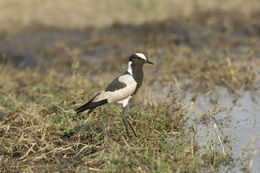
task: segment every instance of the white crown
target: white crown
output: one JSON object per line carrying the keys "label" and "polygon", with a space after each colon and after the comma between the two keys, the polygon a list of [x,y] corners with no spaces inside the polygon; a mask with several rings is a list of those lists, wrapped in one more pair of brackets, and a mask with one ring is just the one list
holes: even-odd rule
{"label": "white crown", "polygon": [[141,58],[145,60],[146,61],[147,60],[146,57],[143,53],[136,53],[134,54]]}

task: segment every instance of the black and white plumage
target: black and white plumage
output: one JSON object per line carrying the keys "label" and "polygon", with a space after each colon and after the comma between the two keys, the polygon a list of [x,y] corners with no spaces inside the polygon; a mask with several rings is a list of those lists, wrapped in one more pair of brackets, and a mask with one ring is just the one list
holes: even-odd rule
{"label": "black and white plumage", "polygon": [[143,70],[142,68],[145,63],[153,64],[153,63],[149,61],[143,53],[136,53],[132,55],[131,55],[128,62],[128,66],[127,71],[126,71],[121,75],[116,78],[108,85],[106,89],[99,92],[90,100],[85,104],[74,110],[78,113],[88,110],[88,114],[90,114],[96,107],[109,103],[118,103],[122,104],[123,108],[123,121],[128,135],[129,137],[129,133],[128,129],[127,124],[128,123],[132,130],[135,136],[136,136],[136,134],[132,126],[128,120],[127,121],[126,112],[126,107],[128,103],[132,96],[136,94],[138,90],[141,86],[143,81]]}

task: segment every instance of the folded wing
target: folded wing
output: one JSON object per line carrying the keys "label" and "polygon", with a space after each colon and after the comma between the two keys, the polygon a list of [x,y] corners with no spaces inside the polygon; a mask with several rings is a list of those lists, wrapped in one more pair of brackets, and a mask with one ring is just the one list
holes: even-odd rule
{"label": "folded wing", "polygon": [[127,98],[133,94],[137,86],[137,84],[132,75],[128,74],[125,74],[118,77],[111,82],[105,90],[101,91],[93,97],[90,101],[76,109],[75,111],[78,113],[80,113],[86,110],[90,110],[88,112],[89,115],[96,107],[103,105],[107,103],[111,103],[118,102]]}

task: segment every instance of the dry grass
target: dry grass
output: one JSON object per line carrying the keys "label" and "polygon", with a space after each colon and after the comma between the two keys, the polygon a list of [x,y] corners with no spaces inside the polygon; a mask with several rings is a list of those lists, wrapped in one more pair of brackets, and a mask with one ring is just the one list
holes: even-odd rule
{"label": "dry grass", "polygon": [[[176,96],[178,89],[185,91],[190,89],[195,95],[201,92],[206,93],[220,86],[227,87],[235,96],[237,90],[255,90],[259,88],[257,75],[260,69],[257,64],[259,55],[259,0],[245,1],[238,0],[228,1],[213,1],[207,2],[200,0],[185,2],[177,0],[157,1],[114,1],[110,0],[105,3],[89,0],[77,0],[73,1],[63,0],[56,1],[44,0],[1,0],[0,5],[0,56],[0,156],[1,172],[51,172],[56,171],[73,172],[98,171],[120,172],[220,172],[224,169],[231,170],[234,165],[230,143],[224,143],[225,135],[219,134],[220,126],[216,123],[215,128],[217,137],[216,141],[208,141],[200,147],[197,140],[197,127],[199,122],[207,123],[213,120],[216,112],[194,116],[199,118],[193,122],[192,111]],[[127,138],[121,118],[121,108],[117,105],[108,105],[98,109],[89,116],[79,116],[72,110],[87,100],[94,93],[105,86],[116,75],[125,70],[125,63],[129,54],[137,51],[145,52],[156,65],[145,68],[145,78],[144,85],[131,103],[128,113],[131,121],[137,132],[138,138]],[[37,62],[33,65],[20,65],[28,59]],[[13,11],[20,11],[18,15]]]}
{"label": "dry grass", "polygon": [[76,0],[72,1],[66,0],[60,0],[56,1],[48,0],[0,0],[0,7],[1,15],[0,17],[1,29],[14,29],[16,30],[28,26],[38,24],[46,26],[77,28],[83,28],[87,26],[100,26],[102,27],[110,25],[116,22],[121,23],[139,24],[144,22],[155,21],[159,21],[171,17],[175,18],[179,16],[190,16],[194,14],[194,12],[206,10],[216,10],[233,11],[237,12],[238,10],[244,14],[249,15],[259,11],[260,5],[258,0],[252,0],[248,1],[238,0],[227,1],[221,0],[215,0],[207,2],[203,0],[184,1],[178,0],[166,0],[162,1],[148,0],[144,0],[140,1],[136,0],[129,0],[125,1],[117,0],[109,0],[105,2],[90,0]]}
{"label": "dry grass", "polygon": [[[86,100],[85,96],[93,92],[92,85],[88,80],[79,76],[76,78],[72,76],[65,76],[52,72],[42,75],[29,71],[19,71],[7,66],[2,68],[1,75],[2,79],[0,85],[1,102],[0,116],[1,120],[0,133],[1,172],[32,171],[56,171],[60,170],[65,171],[132,171],[145,172],[156,171],[170,172],[174,171],[187,172],[198,172],[202,169],[219,170],[221,164],[228,164],[227,156],[215,149],[214,150],[198,148],[196,141],[191,141],[194,132],[192,126],[187,125],[188,115],[187,117],[188,110],[184,109],[184,104],[178,100],[174,94],[168,95],[171,101],[167,103],[155,104],[151,103],[142,109],[137,109],[133,108],[128,110],[129,117],[138,134],[138,138],[127,138],[121,118],[121,108],[116,105],[109,105],[97,110],[96,112],[88,117],[83,115],[79,116],[74,113],[73,109],[82,102]],[[209,161],[214,157],[214,162]],[[96,88],[104,86],[97,86]]]}
{"label": "dry grass", "polygon": [[[183,89],[191,88],[196,91],[200,91],[205,92],[212,90],[216,90],[217,86],[224,86],[228,88],[235,95],[237,90],[257,89],[259,86],[256,85],[257,77],[257,73],[256,69],[259,69],[254,64],[250,65],[252,61],[252,52],[246,52],[242,55],[240,55],[241,60],[237,61],[237,57],[232,58],[228,55],[223,54],[222,57],[200,57],[184,59],[182,58],[178,58],[173,61],[168,60],[169,63],[165,63],[163,67],[166,71],[161,72],[165,74],[160,77],[164,86],[171,86],[173,85],[172,81],[187,79],[185,82],[180,82],[181,84],[180,88]],[[202,56],[207,56],[206,54]]]}

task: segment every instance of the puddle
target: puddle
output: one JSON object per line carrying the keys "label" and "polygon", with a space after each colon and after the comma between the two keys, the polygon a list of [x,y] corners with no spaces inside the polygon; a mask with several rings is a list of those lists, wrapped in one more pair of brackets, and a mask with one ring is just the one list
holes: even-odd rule
{"label": "puddle", "polygon": [[[257,172],[257,170],[260,170],[260,134],[260,90],[253,93],[241,91],[237,100],[234,100],[234,98],[226,89],[222,88],[216,92],[206,95],[199,95],[196,99],[196,103],[199,103],[195,106],[190,102],[192,95],[187,93],[184,99],[186,104],[194,108],[194,115],[201,115],[208,112],[213,109],[217,102],[218,106],[221,110],[220,112],[215,114],[214,117],[217,121],[223,122],[223,127],[219,127],[218,129],[223,132],[222,137],[228,136],[232,139],[236,139],[232,141],[232,152],[234,156],[235,160],[236,168],[235,172],[243,172],[240,168],[240,164],[246,161],[249,158],[246,156],[252,155],[251,160],[252,167],[251,168],[252,172]],[[216,139],[216,134],[214,130],[214,124],[215,123],[211,122],[206,125],[200,124],[198,127],[198,138],[200,145],[204,144],[206,140]]]}

